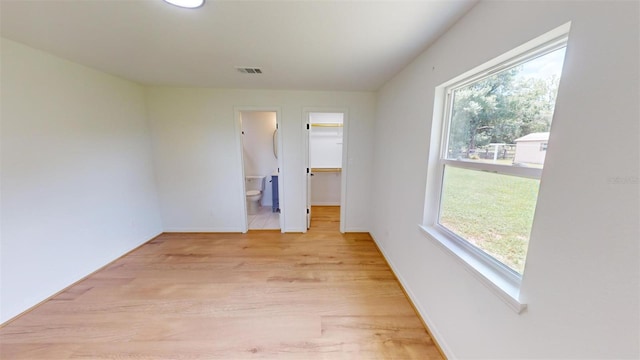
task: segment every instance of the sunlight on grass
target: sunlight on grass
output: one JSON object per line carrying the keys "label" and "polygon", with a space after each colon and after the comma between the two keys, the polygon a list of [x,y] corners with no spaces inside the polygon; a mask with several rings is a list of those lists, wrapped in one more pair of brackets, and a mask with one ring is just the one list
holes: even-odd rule
{"label": "sunlight on grass", "polygon": [[519,273],[523,272],[539,186],[539,180],[450,167],[446,167],[443,185],[440,220],[441,224],[504,263]]}

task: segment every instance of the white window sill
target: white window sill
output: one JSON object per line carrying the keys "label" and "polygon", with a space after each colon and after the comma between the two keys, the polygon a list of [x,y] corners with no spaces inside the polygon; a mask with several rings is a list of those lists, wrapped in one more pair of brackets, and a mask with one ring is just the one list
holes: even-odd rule
{"label": "white window sill", "polygon": [[428,239],[439,245],[462,264],[472,274],[512,309],[517,313],[521,313],[527,305],[519,301],[520,281],[509,278],[499,271],[490,266],[477,256],[470,252],[448,236],[434,227],[419,225],[419,227]]}

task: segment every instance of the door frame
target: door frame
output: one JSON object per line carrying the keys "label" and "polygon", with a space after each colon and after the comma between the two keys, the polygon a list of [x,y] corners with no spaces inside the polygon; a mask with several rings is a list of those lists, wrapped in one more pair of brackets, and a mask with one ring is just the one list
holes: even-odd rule
{"label": "door frame", "polygon": [[[347,184],[349,163],[348,159],[348,139],[349,119],[348,108],[344,107],[305,107],[303,110],[302,133],[304,157],[303,159],[304,163],[302,181],[303,195],[302,199],[303,203],[303,209],[310,211],[310,195],[309,191],[311,174],[306,172],[308,168],[310,171],[309,156],[309,150],[310,118],[309,120],[310,113],[343,113],[343,131],[342,136],[343,138],[342,157],[340,207],[340,232],[345,233],[347,228],[346,224],[347,202]],[[307,222],[305,217],[304,233],[308,230],[306,224]]]}
{"label": "door frame", "polygon": [[277,106],[234,106],[235,132],[237,146],[236,150],[240,163],[240,182],[241,184],[239,196],[242,200],[240,209],[242,212],[241,217],[243,220],[241,227],[242,233],[248,232],[248,219],[246,203],[245,173],[244,170],[244,155],[241,112],[276,112],[276,129],[278,130],[277,143],[277,150],[278,154],[277,161],[279,171],[278,174],[278,192],[280,213],[279,218],[280,229],[283,234],[285,232],[284,223],[285,225],[284,206],[284,185],[283,174],[284,174],[283,137],[281,134],[281,109]]}

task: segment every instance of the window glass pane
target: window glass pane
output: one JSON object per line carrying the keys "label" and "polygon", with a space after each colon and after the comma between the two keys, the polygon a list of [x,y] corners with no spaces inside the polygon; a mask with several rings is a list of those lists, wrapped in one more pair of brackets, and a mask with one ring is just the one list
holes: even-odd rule
{"label": "window glass pane", "polygon": [[495,163],[505,165],[528,166],[542,168],[546,154],[546,149],[565,52],[565,47],[516,66],[452,91],[452,106],[446,155],[446,159]]}
{"label": "window glass pane", "polygon": [[445,166],[439,223],[519,273],[523,272],[534,213],[538,194],[539,180]]}

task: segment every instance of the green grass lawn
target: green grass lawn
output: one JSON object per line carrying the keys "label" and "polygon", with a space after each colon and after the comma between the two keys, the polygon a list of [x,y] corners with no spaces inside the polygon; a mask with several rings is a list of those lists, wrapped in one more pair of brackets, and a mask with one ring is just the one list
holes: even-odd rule
{"label": "green grass lawn", "polygon": [[538,180],[463,169],[448,166],[445,172],[441,210],[440,223],[520,273],[523,271],[539,186]]}

